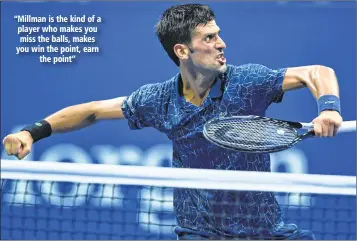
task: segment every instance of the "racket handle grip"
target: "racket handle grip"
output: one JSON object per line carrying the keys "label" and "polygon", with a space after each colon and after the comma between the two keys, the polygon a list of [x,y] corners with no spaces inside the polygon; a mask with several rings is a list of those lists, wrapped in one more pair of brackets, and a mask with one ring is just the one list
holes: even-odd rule
{"label": "racket handle grip", "polygon": [[[338,133],[345,133],[352,132],[356,132],[356,120],[352,120],[354,121],[343,121],[339,129]],[[312,130],[314,126],[313,123],[299,123],[301,124],[303,129]]]}
{"label": "racket handle grip", "polygon": [[301,124],[303,129],[309,130],[313,130],[314,128],[314,124],[312,123],[302,123],[301,121],[300,125]]}
{"label": "racket handle grip", "polygon": [[339,129],[338,133],[352,132],[356,132],[356,120],[352,121],[346,121],[342,122],[342,123]]}

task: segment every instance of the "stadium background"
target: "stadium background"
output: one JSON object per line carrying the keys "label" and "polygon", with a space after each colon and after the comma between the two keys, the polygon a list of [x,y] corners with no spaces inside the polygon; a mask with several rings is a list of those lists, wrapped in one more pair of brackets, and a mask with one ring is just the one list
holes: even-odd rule
{"label": "stadium background", "polygon": [[[101,3],[3,3],[1,10],[1,137],[67,106],[90,101],[128,95],[142,85],[147,83],[162,82],[176,74],[177,68],[165,53],[154,33],[154,25],[163,11],[173,3],[166,2],[144,3],[133,2]],[[316,64],[326,65],[334,69],[339,79],[343,116],[345,120],[354,120],[356,116],[356,2],[343,2],[295,3],[283,1],[266,3],[247,3],[239,2],[209,3],[215,12],[218,24],[222,30],[222,37],[228,46],[225,52],[229,64],[261,63],[271,68]],[[27,160],[77,162],[153,166],[170,166],[172,146],[165,136],[150,128],[139,131],[129,131],[126,121],[106,121],[77,132],[53,136],[36,144]],[[100,54],[81,53],[72,64],[53,65],[40,63],[37,54],[16,55],[15,47],[20,45],[16,22],[13,16],[24,14],[36,16],[83,14],[100,16],[103,20],[98,26],[95,45],[100,47]],[[356,139],[354,134],[346,134],[337,138],[308,140],[289,150],[272,154],[272,171],[340,175],[356,175]],[[273,104],[267,113],[271,117],[309,122],[317,116],[316,102],[306,88],[286,94],[281,104]],[[124,209],[137,204],[120,200],[114,197],[136,198],[135,189],[117,187],[114,193],[107,190],[91,190],[98,193],[104,192],[107,197],[103,205],[115,207],[117,217],[124,213]],[[19,204],[11,207],[12,213],[35,212],[32,208],[20,207],[24,203],[34,203],[34,196],[8,195],[2,201],[14,200]],[[126,212],[122,229],[135,231],[137,235],[145,235],[149,230],[133,221],[134,217]],[[32,238],[32,232],[15,235],[2,231],[2,238]],[[84,200],[80,207],[98,208],[98,199]],[[170,229],[163,229],[153,226],[150,232],[163,232],[165,238],[171,238]],[[8,222],[6,215],[8,208],[2,203],[2,222]],[[71,187],[57,189],[59,194],[71,194]],[[51,206],[53,215],[70,215]],[[49,197],[40,197],[42,205],[49,205]],[[41,238],[60,238],[58,232]],[[60,199],[52,196],[51,203],[59,204]],[[2,147],[2,159],[13,159],[5,154]],[[31,220],[21,220],[26,225],[31,225]],[[30,187],[36,192],[37,188],[34,182]],[[9,183],[5,189],[15,188]],[[91,215],[78,212],[78,216]]]}

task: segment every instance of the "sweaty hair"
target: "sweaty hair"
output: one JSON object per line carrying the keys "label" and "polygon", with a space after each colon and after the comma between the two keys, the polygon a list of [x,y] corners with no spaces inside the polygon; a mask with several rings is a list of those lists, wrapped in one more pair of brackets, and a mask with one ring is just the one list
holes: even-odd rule
{"label": "sweaty hair", "polygon": [[199,4],[184,4],[182,5],[176,5],[171,7],[164,11],[159,21],[156,25],[156,33],[163,47],[169,56],[174,62],[179,67],[179,60],[175,53],[173,49],[174,45],[179,43],[184,44],[189,44],[191,41],[191,35],[194,29],[199,25],[204,25],[216,18],[212,10],[207,5]]}

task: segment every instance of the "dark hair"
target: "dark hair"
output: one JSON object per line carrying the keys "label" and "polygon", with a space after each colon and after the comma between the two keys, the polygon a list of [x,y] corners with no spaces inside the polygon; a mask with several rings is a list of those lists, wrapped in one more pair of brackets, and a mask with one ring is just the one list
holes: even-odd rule
{"label": "dark hair", "polygon": [[209,6],[201,4],[185,4],[181,5],[176,5],[171,7],[164,11],[159,21],[156,25],[156,33],[163,47],[169,56],[175,63],[179,67],[179,60],[175,53],[173,49],[174,45],[178,43],[187,44],[191,43],[191,35],[194,29],[199,25],[206,25],[209,21],[214,20],[215,16],[213,12]]}

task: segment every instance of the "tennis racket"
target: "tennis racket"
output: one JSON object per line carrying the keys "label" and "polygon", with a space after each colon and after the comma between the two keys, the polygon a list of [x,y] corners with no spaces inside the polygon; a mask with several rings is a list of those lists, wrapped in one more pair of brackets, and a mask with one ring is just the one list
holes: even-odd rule
{"label": "tennis racket", "polygon": [[[210,120],[204,125],[203,134],[207,140],[216,145],[224,148],[241,152],[260,153],[270,153],[285,150],[310,137],[314,137],[313,123],[304,123],[287,121],[264,117],[251,115],[247,116],[219,117]],[[338,133],[347,132],[356,132],[356,120],[352,121],[344,121],[339,129]]]}

